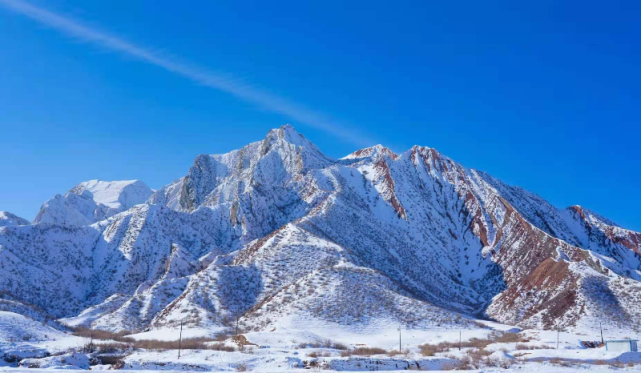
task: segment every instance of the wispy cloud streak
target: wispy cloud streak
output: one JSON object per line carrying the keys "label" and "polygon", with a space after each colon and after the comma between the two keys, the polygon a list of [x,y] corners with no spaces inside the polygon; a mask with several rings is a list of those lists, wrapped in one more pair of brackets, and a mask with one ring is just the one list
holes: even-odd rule
{"label": "wispy cloud streak", "polygon": [[184,63],[172,58],[101,31],[86,26],[74,20],[20,0],[0,0],[0,5],[34,20],[44,25],[81,40],[140,60],[162,68],[170,72],[180,75],[197,83],[232,95],[244,101],[256,104],[269,111],[283,115],[299,123],[331,133],[359,146],[367,146],[373,144],[373,142],[352,130],[345,129],[348,125],[338,123],[334,120],[319,112],[311,110],[284,98],[274,95],[235,79],[192,65]]}

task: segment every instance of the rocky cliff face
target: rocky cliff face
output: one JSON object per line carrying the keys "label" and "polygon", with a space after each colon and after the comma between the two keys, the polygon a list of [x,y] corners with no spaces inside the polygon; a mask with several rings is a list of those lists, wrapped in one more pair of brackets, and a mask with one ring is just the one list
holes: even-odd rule
{"label": "rocky cliff face", "polygon": [[[145,189],[124,199],[96,191],[98,183],[90,182],[46,203],[35,225],[0,227],[0,290],[11,294],[14,300],[35,305],[70,324],[117,330],[138,330],[174,324],[182,320],[205,327],[223,326],[240,314],[247,327],[263,329],[285,317],[315,318],[342,323],[370,323],[383,318],[413,326],[469,322],[474,317],[490,317],[505,323],[542,327],[581,327],[592,324],[597,316],[609,323],[639,328],[641,299],[641,236],[579,206],[560,210],[535,195],[452,161],[432,148],[416,146],[399,155],[380,145],[355,152],[340,160],[329,159],[289,125],[270,131],[265,139],[225,155],[199,155],[186,176],[152,193]],[[142,196],[149,199],[145,205],[136,205]]]}

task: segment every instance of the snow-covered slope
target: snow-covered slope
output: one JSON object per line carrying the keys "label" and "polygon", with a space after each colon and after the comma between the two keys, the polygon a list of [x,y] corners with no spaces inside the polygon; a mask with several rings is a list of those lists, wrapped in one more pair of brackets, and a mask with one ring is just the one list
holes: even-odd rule
{"label": "snow-covered slope", "polygon": [[134,206],[145,202],[154,192],[142,182],[137,180],[127,181],[106,181],[92,180],[78,184],[68,192],[65,196],[57,195],[42,206],[34,222],[54,225],[77,226],[88,225],[105,219]]}
{"label": "snow-covered slope", "polygon": [[11,312],[0,311],[0,350],[5,342],[30,341],[39,341],[65,337],[64,333],[51,327],[22,315]]}
{"label": "snow-covered slope", "polygon": [[561,210],[521,188],[509,186],[482,172],[462,166],[432,148],[416,146],[399,155],[380,145],[354,152],[338,161],[327,157],[289,125],[270,131],[264,139],[223,155],[198,155],[187,175],[153,193],[136,182],[87,182],[45,203],[35,225],[7,227],[0,231],[0,289],[16,299],[43,309],[68,323],[117,331],[172,327],[181,321],[195,327],[220,329],[239,317],[245,329],[266,330],[286,318],[354,325],[391,322],[423,327],[434,325],[464,325],[474,317],[490,317],[506,323],[542,327],[583,327],[602,317],[604,323],[641,327],[641,245],[641,236],[579,206]]}
{"label": "snow-covered slope", "polygon": [[147,200],[151,195],[154,192],[142,182],[137,180],[125,181],[114,181],[110,182],[95,180],[83,182],[76,186],[69,192],[81,196],[88,197],[98,204],[103,205],[114,211],[118,210],[121,211],[128,209]]}
{"label": "snow-covered slope", "polygon": [[16,215],[9,212],[4,211],[0,211],[0,227],[18,225],[26,225],[30,224],[30,222]]}

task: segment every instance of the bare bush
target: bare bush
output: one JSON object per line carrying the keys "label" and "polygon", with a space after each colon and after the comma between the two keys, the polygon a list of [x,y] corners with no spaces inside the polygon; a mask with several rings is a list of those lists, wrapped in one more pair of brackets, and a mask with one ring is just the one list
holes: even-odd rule
{"label": "bare bush", "polygon": [[375,355],[386,354],[386,351],[384,349],[373,347],[361,347],[353,349],[340,352],[342,357],[346,357],[355,355],[360,356],[368,356]]}
{"label": "bare bush", "polygon": [[348,350],[347,346],[341,343],[331,341],[331,340],[328,339],[321,342],[301,343],[298,346],[298,348],[324,348],[340,350]]}
{"label": "bare bush", "polygon": [[467,356],[469,360],[467,364],[474,369],[478,369],[485,365],[489,365],[489,361],[488,356],[492,354],[492,352],[484,349],[483,347],[478,349],[468,350],[467,352]]}
{"label": "bare bush", "polygon": [[489,339],[496,343],[510,343],[529,342],[529,340],[523,337],[521,334],[517,333],[510,333],[504,332],[506,333],[493,333],[491,334]]}
{"label": "bare bush", "polygon": [[161,351],[180,348],[186,350],[212,350],[232,352],[236,350],[234,347],[226,345],[222,343],[209,343],[213,340],[206,338],[192,338],[190,339],[183,339],[181,342],[177,341],[144,340],[136,341],[132,343],[133,348],[140,349]]}
{"label": "bare bush", "polygon": [[224,341],[232,337],[232,334],[231,334],[227,332],[223,332],[215,335],[213,339],[220,342]]}
{"label": "bare bush", "polygon": [[553,358],[548,361],[552,364],[561,366],[566,367],[570,367],[574,364],[572,362],[565,359],[559,358]]}
{"label": "bare bush", "polygon": [[404,355],[406,356],[411,352],[407,349],[406,349],[402,351],[396,350],[391,350],[387,352],[387,355],[391,357],[393,356],[400,355]]}
{"label": "bare bush", "polygon": [[[83,348],[92,350],[87,352],[109,353],[120,352],[130,349],[163,350],[182,348],[186,350],[193,349],[214,350],[230,352],[236,351],[234,347],[228,346],[221,342],[228,338],[229,334],[219,334],[213,338],[188,338],[181,341],[141,340],[137,340],[126,336],[127,332],[123,332],[115,333],[103,330],[95,330],[84,328],[76,328],[72,334],[91,339]],[[105,340],[114,341],[117,343],[93,343],[92,340]],[[244,340],[245,344],[251,344]],[[209,342],[218,342],[220,343],[207,343]]]}
{"label": "bare bush", "polygon": [[308,354],[308,357],[314,358],[325,357],[329,357],[332,355],[328,352],[321,352],[315,351]]}
{"label": "bare bush", "polygon": [[530,341],[528,340],[518,333],[494,332],[484,339],[472,338],[468,341],[454,342],[441,342],[436,345],[425,344],[418,346],[424,356],[434,356],[436,353],[449,351],[450,349],[467,348],[483,349],[493,343],[505,343],[526,342]]}
{"label": "bare bush", "polygon": [[74,335],[86,338],[100,340],[112,340],[122,342],[131,342],[134,340],[129,337],[124,337],[131,332],[126,331],[115,333],[108,331],[96,329],[80,328],[76,328],[73,332]]}
{"label": "bare bush", "polygon": [[546,349],[546,347],[545,346],[537,345],[528,345],[519,343],[519,344],[516,345],[516,350],[531,350],[542,349]]}
{"label": "bare bush", "polygon": [[102,354],[107,353],[117,353],[132,349],[133,345],[130,343],[117,342],[115,343],[106,343],[94,344],[95,351]]}
{"label": "bare bush", "polygon": [[102,355],[104,356],[99,356],[98,359],[99,360],[101,364],[108,365],[112,365],[112,369],[116,369],[115,367],[120,365],[124,366],[124,364],[123,360],[124,356],[106,355]]}
{"label": "bare bush", "polygon": [[437,346],[428,344],[423,344],[425,345],[419,345],[419,347],[420,351],[423,356],[433,356],[438,352],[440,352]]}
{"label": "bare bush", "polygon": [[[213,343],[207,345],[208,349],[219,351],[230,352],[234,352],[235,350],[236,349],[232,346],[229,346],[222,343]],[[250,353],[253,353],[253,349],[252,352]]]}
{"label": "bare bush", "polygon": [[506,359],[494,358],[490,357],[484,360],[487,367],[499,367],[505,369],[509,369],[514,363],[514,361],[510,359]]}
{"label": "bare bush", "polygon": [[[222,342],[228,338],[229,334],[222,333],[217,335],[213,338],[193,338],[183,339],[182,342],[176,341],[144,340],[138,340],[125,336],[131,332],[126,331],[115,333],[103,330],[95,330],[84,328],[76,328],[72,334],[92,340],[108,340],[120,343],[107,343],[93,344],[92,348],[102,353],[116,352],[131,348],[157,350],[178,349],[180,344],[181,349],[210,349],[222,351],[236,351],[233,347],[227,346],[222,343],[207,344],[207,342]],[[90,340],[87,345],[92,344]],[[245,339],[245,344],[249,344]]]}
{"label": "bare bush", "polygon": [[458,358],[453,356],[448,356],[452,361],[442,365],[441,370],[467,370],[474,369],[468,356],[463,356],[462,358]]}
{"label": "bare bush", "polygon": [[514,360],[508,359],[503,359],[491,356],[493,352],[482,348],[475,348],[467,351],[463,357],[459,357],[448,355],[446,357],[453,360],[442,367],[441,370],[463,370],[480,369],[484,367],[500,367],[505,369],[509,368],[514,364]]}

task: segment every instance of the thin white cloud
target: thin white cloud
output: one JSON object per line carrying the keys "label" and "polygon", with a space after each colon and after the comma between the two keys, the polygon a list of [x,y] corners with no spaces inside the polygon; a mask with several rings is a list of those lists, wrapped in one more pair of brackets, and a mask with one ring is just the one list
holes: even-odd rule
{"label": "thin white cloud", "polygon": [[346,129],[344,124],[340,124],[321,113],[311,110],[281,97],[276,96],[235,79],[192,65],[187,64],[153,51],[147,48],[136,45],[128,41],[80,24],[76,21],[20,0],[0,0],[0,4],[7,8],[63,33],[81,40],[146,62],[187,78],[199,84],[225,92],[247,102],[257,104],[265,109],[282,115],[302,124],[331,133],[359,146],[366,146],[376,143],[351,130]]}

